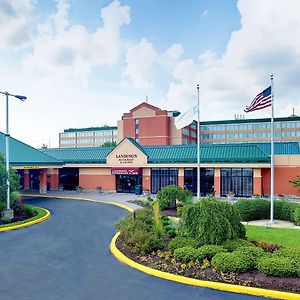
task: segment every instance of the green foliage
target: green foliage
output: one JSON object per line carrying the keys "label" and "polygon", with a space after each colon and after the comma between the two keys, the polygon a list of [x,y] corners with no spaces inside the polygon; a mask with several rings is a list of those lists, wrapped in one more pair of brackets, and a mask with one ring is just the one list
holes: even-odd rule
{"label": "green foliage", "polygon": [[[7,177],[5,166],[5,162],[3,157],[0,153],[0,202],[2,201],[6,201],[7,185],[6,183]],[[19,183],[19,175],[17,175],[16,171],[10,168],[9,174],[10,184],[10,189],[11,193],[16,191],[20,188]]]}
{"label": "green foliage", "polygon": [[233,252],[231,253],[219,253],[214,256],[212,260],[212,265],[218,270],[222,272],[229,272],[242,273],[247,271],[253,268],[253,261],[251,256],[248,256],[242,252]]}
{"label": "green foliage", "polygon": [[116,147],[116,142],[114,141],[112,142],[104,142],[102,145],[102,147]]}
{"label": "green foliage", "polygon": [[1,212],[6,209],[6,204],[4,202],[0,202],[0,212]]}
{"label": "green foliage", "polygon": [[226,252],[228,251],[222,246],[218,245],[204,245],[197,249],[196,248],[195,259],[197,259],[199,261],[203,261],[203,259],[206,259],[211,260],[217,253]]}
{"label": "green foliage", "polygon": [[[237,210],[238,210],[242,220],[247,222],[253,220],[268,219],[270,216],[270,201],[262,199],[239,199],[234,205]],[[280,200],[276,200],[274,203],[274,218],[276,219],[289,221],[293,222],[297,220],[295,220],[295,210],[300,207],[300,203],[291,202]]]}
{"label": "green foliage", "polygon": [[157,195],[157,199],[159,203],[162,210],[172,207],[176,207],[176,203],[183,204],[184,204],[188,202],[190,198],[190,194],[184,190],[180,187],[175,185],[170,185],[163,188],[159,191]]}
{"label": "green foliage", "polygon": [[184,247],[175,249],[173,254],[175,259],[177,260],[185,263],[195,259],[196,249],[192,247],[188,246],[186,246]]}
{"label": "green foliage", "polygon": [[266,253],[264,251],[262,248],[256,247],[251,247],[245,246],[247,247],[242,247],[236,248],[233,252],[233,254],[241,253],[247,256],[248,257],[250,257],[253,263],[253,267],[256,267],[257,260]]}
{"label": "green foliage", "polygon": [[284,277],[293,276],[297,274],[297,264],[295,261],[288,257],[277,257],[273,255],[268,255],[270,256],[263,256],[258,262],[258,270],[263,273],[267,275],[271,275],[279,277]]}
{"label": "green foliage", "polygon": [[196,239],[199,245],[212,244],[221,244],[227,240],[245,237],[245,227],[240,223],[240,219],[238,213],[232,205],[222,201],[218,201],[212,197],[207,197],[195,204],[185,206],[182,213],[181,222],[181,230],[183,234]]}
{"label": "green foliage", "polygon": [[266,200],[255,198],[257,199],[241,199],[237,201],[237,202],[233,204],[234,206],[239,212],[242,221],[246,221],[246,222],[254,220],[265,219],[269,218],[270,214],[270,202]]}
{"label": "green foliage", "polygon": [[274,252],[273,255],[274,257],[278,257],[280,258],[284,257],[289,258],[292,260],[296,260],[295,261],[300,263],[300,250],[298,249],[293,249],[285,248],[287,249],[282,249]]}
{"label": "green foliage", "polygon": [[191,238],[181,236],[177,236],[169,242],[168,246],[168,250],[172,252],[173,253],[175,249],[181,248],[186,246],[195,247],[196,247],[196,240]]}
{"label": "green foliage", "polygon": [[296,225],[299,226],[300,226],[300,207],[299,207],[295,209],[294,214],[294,220]]}
{"label": "green foliage", "polygon": [[116,226],[124,236],[126,242],[131,245],[134,252],[140,252],[144,254],[149,253],[155,251],[164,247],[164,243],[161,237],[157,232],[155,227],[153,218],[152,211],[147,209],[142,209],[135,212],[135,219],[131,215],[127,216],[120,221]]}
{"label": "green foliage", "polygon": [[230,252],[231,252],[238,248],[243,247],[254,247],[254,245],[250,242],[246,240],[242,239],[237,239],[233,240],[229,240],[224,243],[223,246],[226,249]]}

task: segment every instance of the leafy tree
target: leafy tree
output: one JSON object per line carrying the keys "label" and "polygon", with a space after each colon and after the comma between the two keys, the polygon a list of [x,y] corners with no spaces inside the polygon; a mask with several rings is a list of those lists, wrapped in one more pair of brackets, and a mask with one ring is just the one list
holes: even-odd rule
{"label": "leafy tree", "polygon": [[112,141],[114,142],[105,142],[101,145],[104,147],[116,147],[116,141]]}
{"label": "leafy tree", "polygon": [[[2,155],[0,153],[0,201],[4,201],[6,200],[7,186],[6,182],[7,178],[6,170],[5,165],[5,161]],[[13,192],[17,191],[20,188],[19,183],[19,176],[16,172],[16,171],[11,168],[10,169],[9,173],[10,179],[10,191]]]}
{"label": "leafy tree", "polygon": [[297,179],[290,181],[290,184],[291,182],[294,186],[295,187],[300,187],[300,177],[298,174]]}

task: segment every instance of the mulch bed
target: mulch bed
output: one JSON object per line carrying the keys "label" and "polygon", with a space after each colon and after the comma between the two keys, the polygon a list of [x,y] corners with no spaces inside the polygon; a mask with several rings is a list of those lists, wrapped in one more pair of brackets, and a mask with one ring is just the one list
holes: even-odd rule
{"label": "mulch bed", "polygon": [[223,273],[212,268],[209,263],[206,266],[196,262],[192,263],[183,264],[177,261],[163,251],[154,252],[146,255],[136,254],[132,253],[132,247],[126,243],[122,235],[117,240],[116,244],[118,249],[126,256],[136,262],[155,269],[174,274],[197,279],[204,280],[234,284],[238,285],[255,287],[296,293],[300,293],[300,277],[288,277],[282,278],[271,276],[267,276],[255,270],[239,274],[235,273]]}
{"label": "mulch bed", "polygon": [[35,215],[34,214],[30,214],[22,212],[16,212],[18,213],[14,213],[14,218],[9,222],[8,222],[4,220],[0,219],[0,225],[2,225],[16,222],[23,221],[27,219],[31,218]]}

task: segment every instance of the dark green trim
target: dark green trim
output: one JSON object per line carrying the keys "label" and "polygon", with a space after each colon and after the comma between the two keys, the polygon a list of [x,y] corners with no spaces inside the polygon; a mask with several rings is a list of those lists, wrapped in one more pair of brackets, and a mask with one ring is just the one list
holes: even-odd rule
{"label": "dark green trim", "polygon": [[[245,119],[229,120],[211,121],[206,121],[200,122],[200,125],[219,125],[226,124],[224,125],[231,124],[250,123],[270,123],[272,119],[268,118],[262,118],[260,119]],[[276,122],[289,121],[300,121],[300,117],[282,117],[280,118],[274,118],[275,123]]]}
{"label": "dark green trim", "polygon": [[80,128],[74,128],[64,129],[64,133],[69,132],[75,132],[90,131],[94,131],[111,130],[117,130],[117,127],[115,126],[104,126],[100,127],[96,127]]}

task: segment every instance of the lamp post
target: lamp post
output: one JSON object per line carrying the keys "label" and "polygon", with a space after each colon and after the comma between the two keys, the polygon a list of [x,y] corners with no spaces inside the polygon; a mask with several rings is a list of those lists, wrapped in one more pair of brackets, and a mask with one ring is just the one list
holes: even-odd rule
{"label": "lamp post", "polygon": [[26,101],[27,97],[19,95],[14,95],[7,92],[1,92],[0,90],[0,94],[2,94],[6,96],[6,132],[5,136],[6,144],[6,156],[5,154],[6,160],[6,173],[7,177],[6,181],[7,185],[7,206],[5,211],[4,212],[4,216],[10,219],[14,218],[13,217],[13,210],[10,209],[10,189],[9,170],[9,137],[10,139],[9,130],[9,107],[8,96],[11,96],[16,98],[22,101]]}

